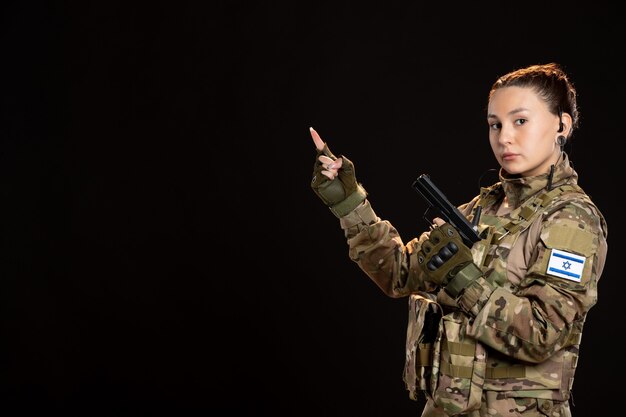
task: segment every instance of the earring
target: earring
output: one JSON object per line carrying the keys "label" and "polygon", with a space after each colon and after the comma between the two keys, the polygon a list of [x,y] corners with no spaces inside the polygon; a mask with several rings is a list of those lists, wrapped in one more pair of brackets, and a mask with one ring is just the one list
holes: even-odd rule
{"label": "earring", "polygon": [[559,147],[563,148],[563,147],[566,143],[566,137],[562,135],[559,135],[557,138],[556,142]]}

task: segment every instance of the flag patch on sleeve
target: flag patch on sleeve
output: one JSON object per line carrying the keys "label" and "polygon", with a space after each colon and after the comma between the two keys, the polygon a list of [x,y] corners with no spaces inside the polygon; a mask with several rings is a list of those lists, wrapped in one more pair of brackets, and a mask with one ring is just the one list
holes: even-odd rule
{"label": "flag patch on sleeve", "polygon": [[581,278],[586,258],[582,256],[568,252],[555,249],[552,249],[547,269],[547,273],[551,275],[581,283]]}

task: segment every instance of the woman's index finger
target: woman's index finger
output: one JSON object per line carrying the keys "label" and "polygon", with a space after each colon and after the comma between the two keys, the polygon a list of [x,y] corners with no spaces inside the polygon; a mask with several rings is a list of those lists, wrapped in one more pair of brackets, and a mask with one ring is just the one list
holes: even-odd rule
{"label": "woman's index finger", "polygon": [[316,147],[318,150],[322,150],[323,149],[325,145],[324,142],[316,131],[311,127],[310,128],[310,132]]}

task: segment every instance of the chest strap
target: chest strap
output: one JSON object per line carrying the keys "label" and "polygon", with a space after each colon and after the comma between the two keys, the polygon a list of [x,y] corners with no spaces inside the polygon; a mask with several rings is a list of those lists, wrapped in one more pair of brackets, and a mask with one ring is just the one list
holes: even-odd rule
{"label": "chest strap", "polygon": [[544,208],[548,206],[553,199],[566,192],[582,192],[582,190],[578,185],[572,184],[564,184],[549,191],[545,190],[534,197],[529,199],[511,213],[511,220],[502,227],[503,231],[494,234],[494,239],[500,240],[505,236],[510,234],[513,235],[522,231],[530,225],[536,216],[542,212]]}

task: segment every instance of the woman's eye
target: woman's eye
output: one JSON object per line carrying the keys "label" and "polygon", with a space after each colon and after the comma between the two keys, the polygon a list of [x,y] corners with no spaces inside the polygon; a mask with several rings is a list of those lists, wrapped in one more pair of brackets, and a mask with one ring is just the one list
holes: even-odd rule
{"label": "woman's eye", "polygon": [[522,125],[528,120],[524,119],[518,119],[514,122],[518,125]]}
{"label": "woman's eye", "polygon": [[489,126],[490,129],[493,130],[497,130],[501,128],[501,123],[490,123]]}

